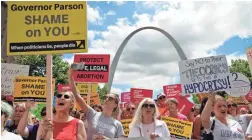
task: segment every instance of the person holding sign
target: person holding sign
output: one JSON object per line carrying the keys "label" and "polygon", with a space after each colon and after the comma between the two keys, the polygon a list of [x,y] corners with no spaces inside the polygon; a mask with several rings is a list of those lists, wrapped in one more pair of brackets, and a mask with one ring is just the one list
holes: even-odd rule
{"label": "person holding sign", "polygon": [[[249,124],[250,120],[252,120],[252,114],[239,114],[239,111],[238,106],[233,100],[229,99],[228,101],[227,99],[228,113],[228,118],[238,121],[242,127],[242,128],[245,133]],[[249,105],[250,103],[246,100],[245,96],[241,96],[242,101],[246,104]]]}
{"label": "person holding sign", "polygon": [[98,112],[89,106],[81,96],[75,84],[73,79],[72,72],[73,72],[71,68],[69,68],[68,75],[68,81],[71,88],[74,94],[76,100],[78,104],[83,111],[86,115],[89,127],[87,133],[87,139],[90,140],[97,140],[124,137],[124,133],[122,125],[119,121],[113,118],[112,113],[116,111],[119,107],[119,98],[117,94],[112,94],[114,93],[107,94],[104,98],[103,106],[103,110],[102,112]]}
{"label": "person holding sign", "polygon": [[[204,138],[208,137],[208,140],[210,137],[216,140],[245,140],[245,136],[241,126],[237,121],[230,119],[227,118],[227,110],[228,112],[227,103],[226,101],[222,96],[216,95],[212,91],[208,96],[208,100],[204,109],[201,115],[201,121],[206,133],[204,136]],[[211,116],[212,109],[213,109],[215,116],[215,118],[210,118]]]}
{"label": "person holding sign", "polygon": [[157,119],[158,115],[159,114],[158,109],[153,99],[149,98],[145,98],[140,102],[134,117],[129,127],[130,128],[130,132],[129,133],[128,138],[139,137],[151,138],[151,140],[155,139],[156,137],[169,138],[170,138],[170,133],[167,126],[165,122]]}
{"label": "person holding sign", "polygon": [[12,108],[9,104],[3,101],[1,101],[1,139],[4,140],[21,140],[23,139],[19,136],[13,133],[9,132],[4,129],[4,127],[6,124],[7,120],[11,117],[13,109]]}
{"label": "person holding sign", "polygon": [[44,119],[39,126],[39,129],[37,135],[37,140],[42,140],[40,139],[49,140],[50,138],[52,132],[53,134],[53,139],[59,140],[86,140],[86,134],[84,124],[81,120],[74,118],[70,115],[70,113],[74,107],[74,97],[71,91],[64,91],[62,92],[57,94],[56,96],[56,100],[55,109],[56,111],[53,117],[53,122],[47,119]]}

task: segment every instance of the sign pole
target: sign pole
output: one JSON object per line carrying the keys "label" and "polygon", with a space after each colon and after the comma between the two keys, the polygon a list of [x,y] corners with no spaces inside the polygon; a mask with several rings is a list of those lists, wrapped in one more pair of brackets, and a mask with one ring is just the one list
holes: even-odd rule
{"label": "sign pole", "polygon": [[[53,119],[52,106],[53,95],[54,93],[52,90],[52,66],[53,68],[52,61],[52,56],[50,53],[48,56],[47,54],[46,63],[46,80],[47,78],[46,83],[46,117],[51,120]],[[51,133],[50,137],[53,138],[53,133]]]}
{"label": "sign pole", "polygon": [[91,83],[88,83],[88,89],[87,100],[87,104],[90,105],[90,101],[91,91]]}

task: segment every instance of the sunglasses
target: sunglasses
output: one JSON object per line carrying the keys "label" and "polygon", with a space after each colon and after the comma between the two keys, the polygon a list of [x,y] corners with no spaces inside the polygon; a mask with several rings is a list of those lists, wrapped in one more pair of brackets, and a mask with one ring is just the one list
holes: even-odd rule
{"label": "sunglasses", "polygon": [[142,108],[149,108],[147,107],[151,108],[155,108],[155,105],[153,104],[144,104],[143,103]]}
{"label": "sunglasses", "polygon": [[114,98],[109,96],[104,96],[104,100],[105,100],[109,99],[107,100],[111,101],[115,100],[116,102],[118,101]]}
{"label": "sunglasses", "polygon": [[129,108],[125,109],[128,111],[132,110],[133,111],[136,109],[134,108]]}
{"label": "sunglasses", "polygon": [[230,108],[233,107],[237,107],[237,104],[235,104],[229,105],[231,104],[227,105],[229,109]]}
{"label": "sunglasses", "polygon": [[57,94],[56,96],[57,98],[61,98],[63,96],[64,99],[69,99],[71,97],[69,95],[65,94],[64,93],[64,97],[62,94]]}
{"label": "sunglasses", "polygon": [[161,100],[167,98],[165,96],[161,96],[159,99]]}

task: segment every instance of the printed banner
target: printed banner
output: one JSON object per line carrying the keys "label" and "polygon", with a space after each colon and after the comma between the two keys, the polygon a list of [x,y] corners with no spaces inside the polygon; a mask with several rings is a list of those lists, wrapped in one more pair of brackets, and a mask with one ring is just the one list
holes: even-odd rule
{"label": "printed banner", "polygon": [[71,89],[69,85],[70,84],[58,84],[58,93],[60,93],[64,91],[71,91]]}
{"label": "printed banner", "polygon": [[131,102],[135,103],[137,105],[145,98],[152,98],[153,94],[153,90],[143,89],[131,88],[130,93],[131,98]]}
{"label": "printed banner", "polygon": [[121,121],[125,135],[126,136],[128,137],[129,133],[129,126],[132,121],[132,119],[123,119],[125,120],[121,120]]}
{"label": "printed banner", "polygon": [[182,94],[186,95],[188,94],[203,93],[207,93],[211,90],[218,91],[225,91],[230,89],[231,87],[229,79],[229,73],[230,75],[229,69],[225,55],[220,55],[218,56],[214,56],[208,57],[189,60],[180,61],[179,64],[180,78],[182,89]]}
{"label": "printed banner", "polygon": [[[84,95],[88,94],[88,83],[76,83],[78,89],[81,95]],[[91,93],[97,93],[98,85],[98,83],[90,83]]]}
{"label": "printed banner", "polygon": [[130,92],[125,92],[121,93],[121,102],[129,103],[130,101],[131,95],[130,97]]}
{"label": "printed banner", "polygon": [[168,98],[171,97],[179,96],[182,91],[181,88],[181,84],[176,84],[172,85],[169,85],[163,86],[164,95],[165,93]]}
{"label": "printed banner", "polygon": [[180,113],[186,116],[188,115],[189,112],[190,114],[191,108],[195,105],[189,101],[186,97],[182,96],[180,96],[178,107]]}
{"label": "printed banner", "polygon": [[[15,78],[14,85],[14,102],[24,102],[28,101],[41,102],[46,102],[46,78],[44,77],[40,77],[22,76],[18,76]],[[52,84],[53,92],[55,88],[55,79],[53,79]]]}
{"label": "printed banner", "polygon": [[192,122],[180,120],[175,118],[167,117],[162,117],[161,119],[166,122],[167,126],[168,127],[171,134],[172,135],[176,136],[176,138],[183,138],[190,139],[192,134],[192,130],[193,124]]}
{"label": "printed banner", "polygon": [[79,82],[83,82],[106,83],[108,82],[109,74],[110,59],[110,55],[106,54],[75,54],[74,59],[74,61],[75,63],[84,62],[85,64],[83,69],[78,71],[74,71],[73,73],[74,81]]}
{"label": "printed banner", "polygon": [[46,54],[56,54],[88,52],[87,37],[87,3],[84,1],[8,1],[7,4],[8,4],[7,33],[7,55],[23,55]]}
{"label": "printed banner", "polygon": [[18,76],[28,76],[29,74],[29,70],[30,66],[28,65],[21,65],[15,64],[1,63],[1,94],[4,95],[12,95],[14,90],[14,85],[15,77]]}

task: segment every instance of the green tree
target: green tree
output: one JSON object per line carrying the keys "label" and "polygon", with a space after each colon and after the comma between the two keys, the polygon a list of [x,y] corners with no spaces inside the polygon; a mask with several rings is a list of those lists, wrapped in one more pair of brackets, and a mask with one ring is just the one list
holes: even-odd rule
{"label": "green tree", "polygon": [[235,60],[231,60],[231,66],[228,68],[230,68],[230,72],[236,72],[244,74],[250,81],[251,82],[252,82],[252,78],[248,62],[247,60],[239,59]]}
{"label": "green tree", "polygon": [[31,112],[33,115],[36,115],[34,116],[40,120],[42,119],[41,113],[42,109],[47,105],[43,103],[39,103],[41,104],[38,104],[34,107],[36,108],[31,109],[30,113]]}
{"label": "green tree", "polygon": [[200,101],[196,94],[192,94],[192,99],[195,105],[196,104],[200,104]]}
{"label": "green tree", "polygon": [[100,88],[102,87],[98,86],[98,93],[100,98],[101,104],[103,102],[105,94],[106,96],[108,92],[108,90],[107,86],[105,83],[104,87]]}
{"label": "green tree", "polygon": [[[36,76],[45,77],[46,75],[46,56],[44,55],[30,55],[26,56],[17,56],[15,57],[15,61],[17,64],[30,65],[30,69],[29,74],[31,76]],[[53,69],[52,75],[53,73],[53,79],[54,77],[56,81],[55,83],[57,86],[58,83],[65,84],[67,83],[67,73],[69,66],[68,62],[63,61],[62,55],[53,55],[53,66],[52,71]],[[56,85],[55,88],[55,93],[57,93],[57,87]]]}

